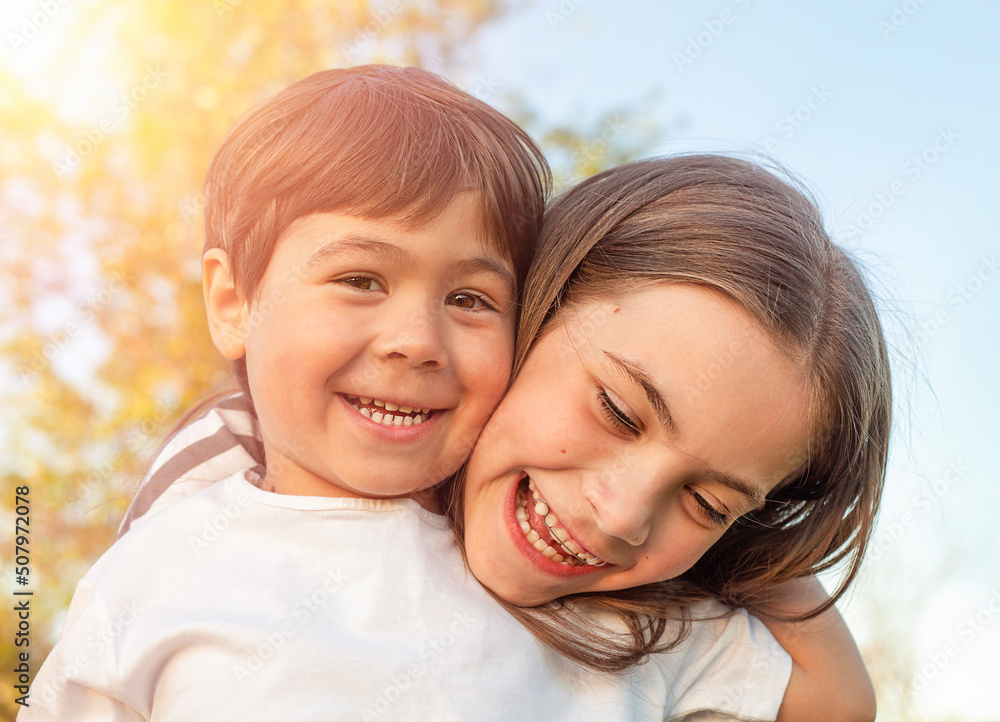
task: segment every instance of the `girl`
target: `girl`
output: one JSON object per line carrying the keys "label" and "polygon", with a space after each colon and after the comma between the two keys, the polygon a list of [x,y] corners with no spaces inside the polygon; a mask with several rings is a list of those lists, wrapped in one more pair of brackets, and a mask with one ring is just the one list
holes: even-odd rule
{"label": "girl", "polygon": [[[503,677],[494,677],[489,643],[471,666],[486,717],[648,719],[709,709],[752,718],[864,719],[874,717],[872,694],[853,644],[832,608],[857,571],[877,508],[886,459],[890,398],[885,346],[871,300],[855,267],[824,233],[813,205],[799,191],[752,163],[710,155],[633,163],[595,176],[552,203],[523,306],[516,379],[477,443],[463,482],[445,486],[440,492],[476,577],[538,638],[584,668],[544,655],[542,664],[508,656]],[[729,615],[712,599],[767,615],[816,620],[804,625],[770,624],[792,659],[776,655],[764,631],[742,612]],[[186,464],[202,475],[210,458],[190,453],[197,431],[168,446],[153,472]],[[428,567],[428,587],[484,611],[461,578]],[[214,431],[231,424],[234,437],[245,438],[250,415],[230,408],[195,422]],[[845,560],[848,573],[831,598],[815,594],[810,576]],[[514,628],[492,614],[492,645],[504,637],[534,659]],[[419,677],[415,672],[391,694],[396,718]],[[173,522],[186,500],[147,517],[138,532],[169,516]],[[373,612],[391,629],[394,600],[387,598]],[[409,612],[430,622],[448,610],[427,605]],[[497,688],[507,695],[500,708],[484,702]],[[628,673],[617,682],[590,669]],[[513,663],[530,670],[527,680],[514,674]],[[443,715],[439,697],[424,708]],[[357,555],[339,548],[337,560]]]}
{"label": "girl", "polygon": [[[562,653],[603,669],[622,669],[663,645],[661,621],[706,596],[764,615],[768,588],[846,563],[842,581],[831,597],[802,617],[819,615],[841,597],[856,575],[878,510],[886,462],[891,406],[889,363],[878,317],[857,267],[826,235],[814,204],[804,194],[752,163],[718,156],[693,156],[633,163],[596,175],[564,194],[547,212],[538,254],[528,281],[514,384],[489,422],[472,456],[465,486],[456,485],[449,515],[464,542],[472,572],[516,615]],[[627,644],[593,637],[591,621],[549,601],[574,593],[574,608],[614,609],[633,633]],[[543,521],[535,510],[555,514],[562,527]],[[571,535],[583,552],[556,538]]]}

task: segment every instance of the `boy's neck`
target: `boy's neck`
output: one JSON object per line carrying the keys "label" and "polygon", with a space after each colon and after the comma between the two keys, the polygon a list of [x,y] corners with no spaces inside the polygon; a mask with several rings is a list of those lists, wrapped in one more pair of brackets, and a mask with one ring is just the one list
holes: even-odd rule
{"label": "boy's neck", "polygon": [[[384,497],[362,494],[330,482],[300,468],[290,469],[286,463],[269,465],[260,484],[261,489],[273,493],[295,496],[311,496],[337,498],[407,498],[415,501],[426,510],[439,515],[444,513],[440,502],[436,487],[425,489],[412,493],[398,496]],[[284,465],[284,469],[273,468]]]}

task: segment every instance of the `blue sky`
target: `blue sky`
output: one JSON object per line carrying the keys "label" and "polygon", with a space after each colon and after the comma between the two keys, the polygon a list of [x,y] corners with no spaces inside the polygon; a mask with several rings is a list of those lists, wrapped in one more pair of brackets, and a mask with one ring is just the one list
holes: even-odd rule
{"label": "blue sky", "polygon": [[694,150],[766,152],[804,179],[819,199],[832,233],[861,259],[881,297],[889,339],[895,350],[896,434],[875,555],[844,611],[863,643],[881,637],[908,646],[912,665],[901,681],[917,687],[912,700],[927,718],[995,719],[993,680],[1000,652],[1000,576],[992,510],[1000,507],[993,455],[998,439],[1000,316],[1000,235],[989,219],[1000,186],[995,179],[1000,162],[1000,53],[995,39],[1000,7],[983,2],[892,1],[797,3],[786,0],[725,0],[703,3],[542,0],[513,13],[470,52],[474,65],[500,92],[518,92],[546,123],[594,125],[606,112],[615,113],[623,136],[650,120],[664,130],[663,141],[648,149],[648,155]]}

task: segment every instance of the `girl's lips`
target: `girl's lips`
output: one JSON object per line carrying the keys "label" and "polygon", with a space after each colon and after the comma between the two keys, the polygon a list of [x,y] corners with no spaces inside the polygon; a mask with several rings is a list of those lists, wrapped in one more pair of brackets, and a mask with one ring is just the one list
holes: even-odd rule
{"label": "girl's lips", "polygon": [[[609,564],[602,566],[594,566],[582,563],[578,566],[572,566],[564,562],[556,561],[539,551],[527,538],[521,527],[521,520],[517,519],[518,499],[518,492],[523,489],[525,493],[529,493],[525,482],[528,478],[527,474],[521,473],[515,477],[508,495],[506,525],[515,546],[535,567],[549,575],[564,577],[576,577],[592,573],[613,566]],[[562,551],[556,541],[558,551]],[[546,535],[551,541],[551,534]],[[562,557],[566,556],[563,551]]]}

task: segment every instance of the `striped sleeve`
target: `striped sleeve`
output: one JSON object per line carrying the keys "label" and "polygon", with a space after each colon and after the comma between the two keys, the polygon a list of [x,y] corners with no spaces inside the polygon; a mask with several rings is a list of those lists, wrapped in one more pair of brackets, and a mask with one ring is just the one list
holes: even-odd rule
{"label": "striped sleeve", "polygon": [[178,499],[194,493],[245,469],[253,469],[262,474],[264,457],[258,422],[248,398],[243,394],[236,394],[221,401],[168,439],[149,468],[119,528],[119,537],[126,532],[136,520]]}

